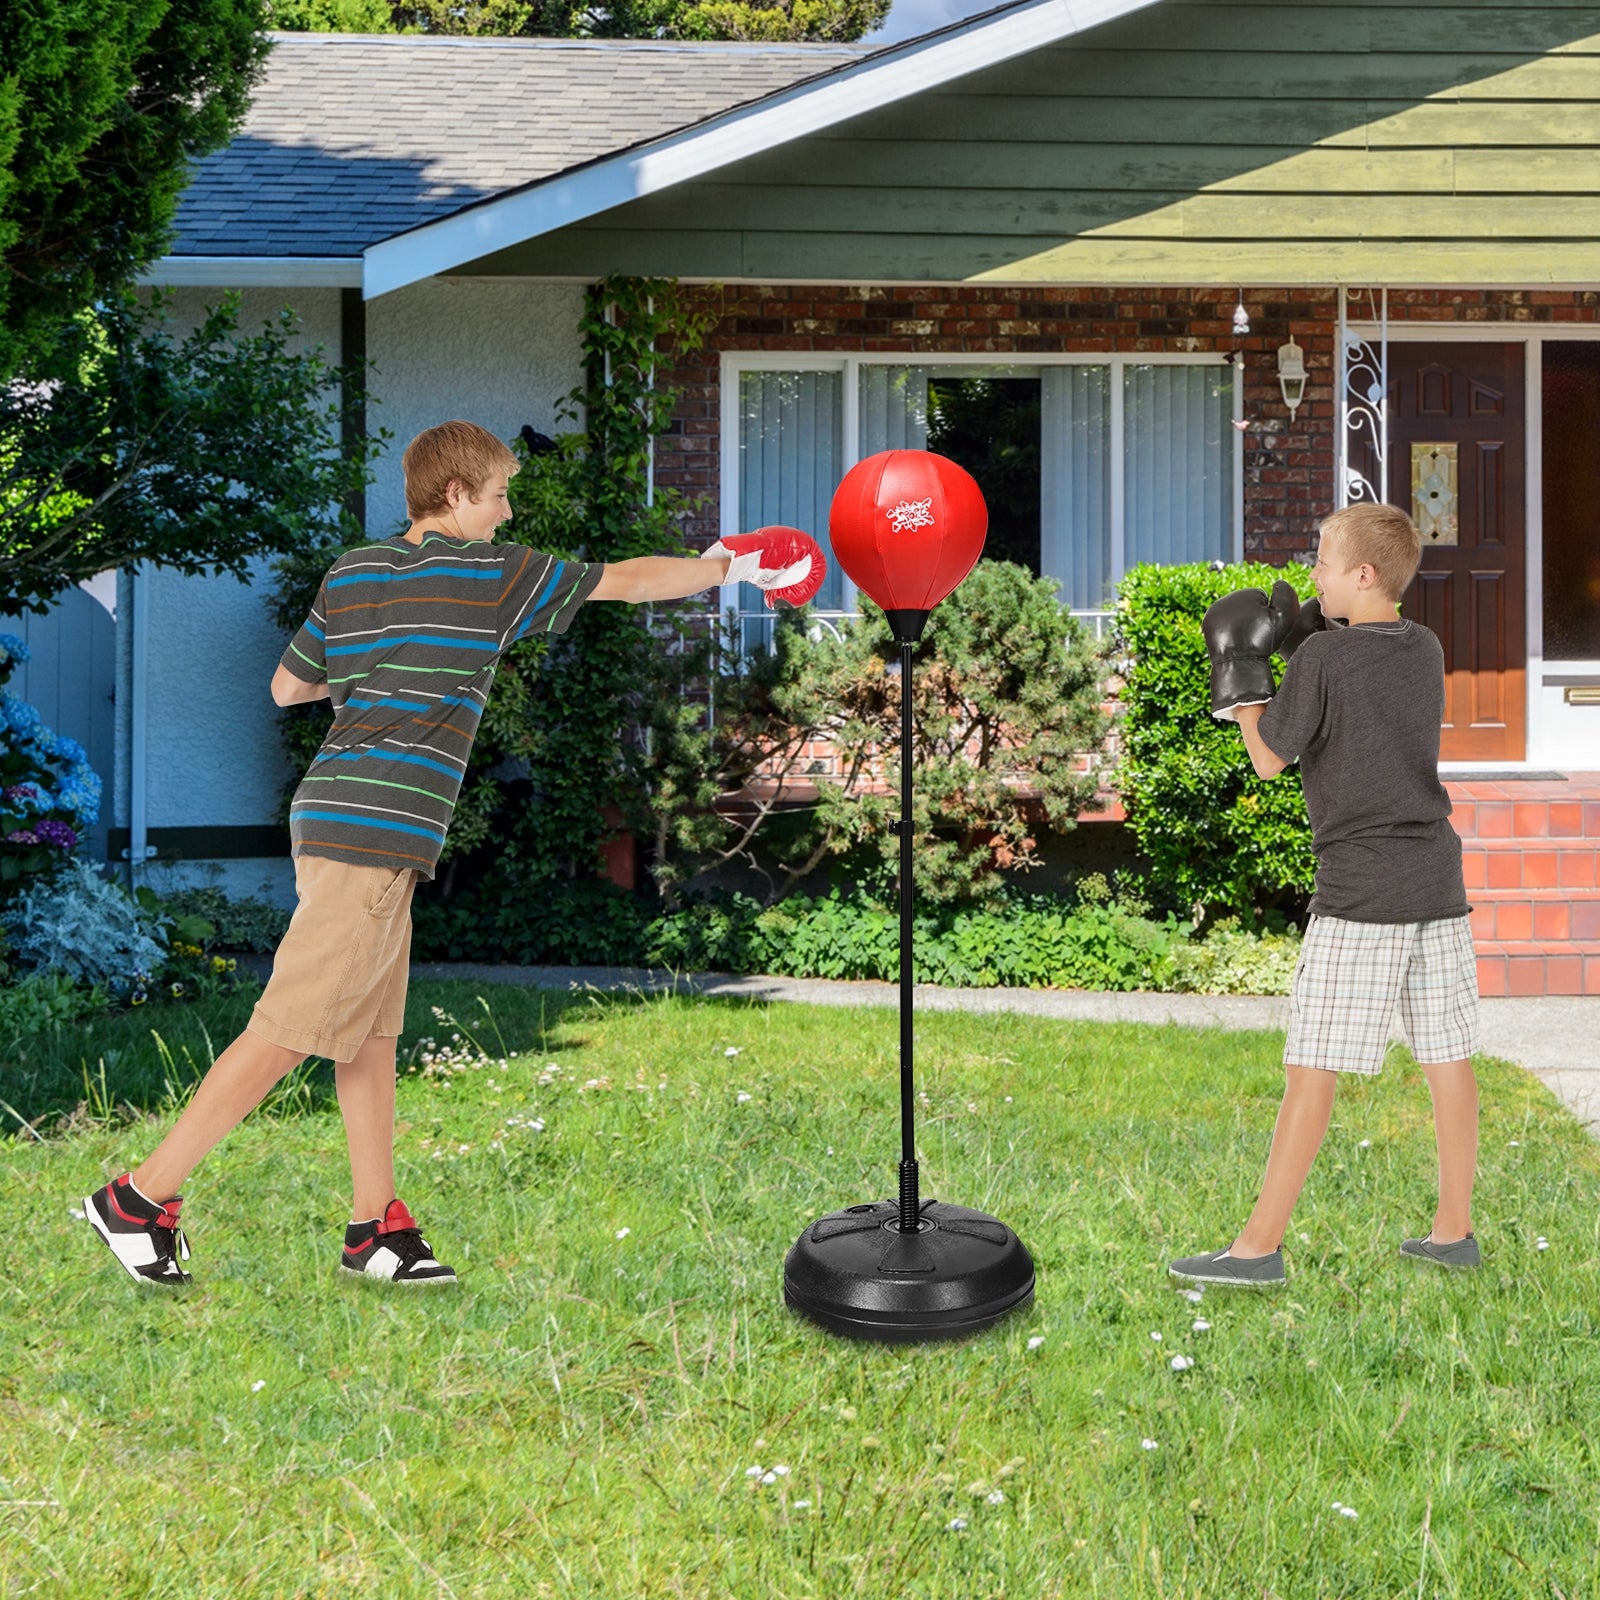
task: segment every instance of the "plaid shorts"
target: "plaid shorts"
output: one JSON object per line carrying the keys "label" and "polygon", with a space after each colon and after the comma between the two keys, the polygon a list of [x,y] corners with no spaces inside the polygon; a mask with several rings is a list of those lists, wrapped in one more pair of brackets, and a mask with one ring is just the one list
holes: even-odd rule
{"label": "plaid shorts", "polygon": [[1399,924],[1368,923],[1313,915],[1307,929],[1293,979],[1284,1062],[1328,1070],[1375,1074],[1381,1070],[1397,1008],[1403,1032],[1418,1063],[1433,1064],[1469,1058],[1477,1048],[1479,1023],[1476,961],[1468,917]]}

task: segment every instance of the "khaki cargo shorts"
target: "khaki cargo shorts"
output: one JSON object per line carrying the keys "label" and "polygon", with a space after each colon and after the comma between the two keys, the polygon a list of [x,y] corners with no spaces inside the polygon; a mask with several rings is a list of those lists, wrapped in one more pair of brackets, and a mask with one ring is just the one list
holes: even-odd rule
{"label": "khaki cargo shorts", "polygon": [[410,906],[417,875],[413,869],[361,866],[315,855],[294,858],[298,904],[274,959],[271,977],[247,1024],[249,1030],[287,1048],[341,1062],[352,1060],[368,1036],[397,1037],[403,1028],[411,939]]}

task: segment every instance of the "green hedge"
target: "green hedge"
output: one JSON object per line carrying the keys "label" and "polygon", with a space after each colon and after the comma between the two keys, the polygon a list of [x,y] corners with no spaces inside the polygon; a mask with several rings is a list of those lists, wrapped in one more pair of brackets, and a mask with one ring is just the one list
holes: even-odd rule
{"label": "green hedge", "polygon": [[1238,728],[1210,715],[1209,666],[1200,621],[1213,600],[1244,586],[1269,590],[1274,580],[1287,579],[1305,599],[1313,592],[1308,568],[1237,565],[1139,566],[1119,585],[1118,634],[1130,664],[1123,693],[1122,752],[1112,777],[1159,890],[1197,917],[1231,913],[1252,925],[1268,915],[1299,917],[1313,888],[1315,861],[1297,766],[1270,781],[1256,778]]}
{"label": "green hedge", "polygon": [[[573,885],[574,895],[527,906],[508,894],[502,916],[475,922],[437,904],[418,916],[412,951],[419,958],[562,964],[646,966],[676,970],[895,981],[899,973],[899,911],[863,892],[791,897],[770,907],[740,893],[701,897],[673,913],[653,908],[642,898],[600,886]],[[947,986],[1189,991],[1219,993],[1286,993],[1300,941],[1293,932],[1259,935],[1222,923],[1208,940],[1195,941],[1189,923],[1150,916],[1148,905],[1126,891],[1114,892],[1095,874],[1079,885],[1077,897],[1009,894],[995,906],[927,907],[915,922],[915,980]]]}

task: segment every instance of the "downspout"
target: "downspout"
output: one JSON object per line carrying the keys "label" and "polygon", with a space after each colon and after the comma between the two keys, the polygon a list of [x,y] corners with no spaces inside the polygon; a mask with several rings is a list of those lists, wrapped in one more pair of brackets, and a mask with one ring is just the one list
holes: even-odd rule
{"label": "downspout", "polygon": [[122,856],[128,863],[128,880],[130,891],[139,886],[144,864],[153,852],[148,841],[147,802],[147,728],[146,697],[149,649],[149,577],[142,564],[129,569],[131,640],[129,750],[129,817],[130,841]]}
{"label": "downspout", "polygon": [[[340,363],[365,391],[367,356],[367,326],[366,305],[361,288],[345,288],[340,291]],[[352,405],[348,376],[342,392],[341,421],[341,449],[347,460],[365,457],[367,420],[365,400]],[[347,496],[344,507],[364,537],[366,517],[365,489],[357,485]]]}

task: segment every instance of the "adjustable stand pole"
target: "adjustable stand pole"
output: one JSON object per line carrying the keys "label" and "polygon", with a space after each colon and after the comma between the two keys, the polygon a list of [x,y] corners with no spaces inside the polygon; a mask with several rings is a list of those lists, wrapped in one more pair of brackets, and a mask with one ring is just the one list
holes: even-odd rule
{"label": "adjustable stand pole", "polygon": [[889,825],[900,841],[900,1027],[902,1148],[898,1199],[856,1203],[821,1217],[805,1229],[784,1261],[784,1295],[788,1305],[832,1331],[856,1337],[900,1341],[947,1338],[971,1333],[1030,1303],[1034,1292],[1034,1269],[1029,1251],[1005,1224],[985,1213],[945,1202],[920,1202],[915,1140],[914,1043],[914,902],[912,795],[912,653],[929,613],[885,610],[893,636],[900,648],[901,714],[901,805],[899,818]]}
{"label": "adjustable stand pole", "polygon": [[920,1206],[915,1141],[915,1105],[913,1081],[914,1007],[914,956],[913,945],[915,889],[913,859],[912,786],[912,713],[913,645],[909,640],[900,642],[901,728],[901,812],[897,830],[900,841],[900,1023],[902,1153],[899,1169],[899,1228],[904,1234],[917,1231]]}

